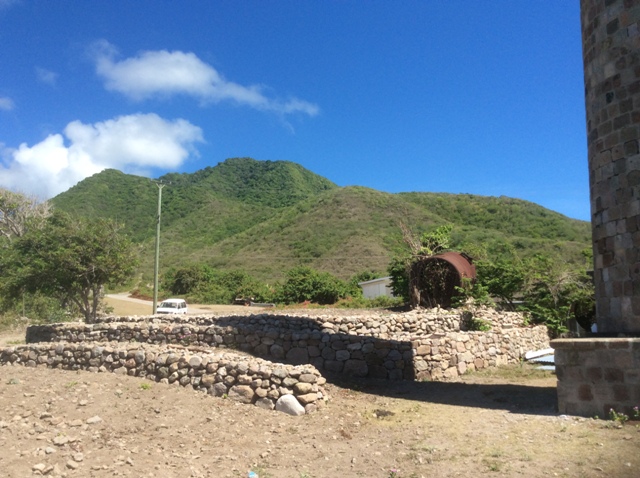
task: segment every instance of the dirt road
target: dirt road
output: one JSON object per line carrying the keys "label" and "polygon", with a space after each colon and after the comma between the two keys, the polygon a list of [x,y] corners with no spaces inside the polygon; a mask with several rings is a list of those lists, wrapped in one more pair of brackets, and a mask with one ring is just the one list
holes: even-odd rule
{"label": "dirt road", "polygon": [[[105,301],[108,306],[113,308],[113,314],[121,316],[132,315],[151,315],[153,308],[152,301],[143,300],[130,297],[128,293],[122,293],[120,294],[110,294],[105,297]],[[246,312],[249,308],[239,305],[216,305],[188,304],[189,315],[213,313],[231,313]],[[250,307],[251,313],[256,313],[262,309],[258,308]]]}

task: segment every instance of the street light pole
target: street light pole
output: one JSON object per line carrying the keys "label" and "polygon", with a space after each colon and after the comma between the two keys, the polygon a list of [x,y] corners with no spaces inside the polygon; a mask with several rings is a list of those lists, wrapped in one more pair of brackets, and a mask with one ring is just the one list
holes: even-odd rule
{"label": "street light pole", "polygon": [[158,200],[157,213],[156,230],[155,251],[154,274],[153,308],[153,314],[155,315],[157,311],[158,285],[159,257],[160,232],[161,216],[161,207],[162,189],[165,185],[161,183],[155,183],[158,187]]}

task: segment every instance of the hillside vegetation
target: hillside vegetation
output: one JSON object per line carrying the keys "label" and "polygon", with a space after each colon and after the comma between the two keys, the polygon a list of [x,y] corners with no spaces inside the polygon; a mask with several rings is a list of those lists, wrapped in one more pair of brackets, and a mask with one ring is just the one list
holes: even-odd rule
{"label": "hillside vegetation", "polygon": [[[571,219],[532,203],[507,197],[486,197],[466,194],[410,193],[390,194],[362,187],[340,187],[292,162],[278,161],[257,161],[250,158],[234,158],[191,174],[167,174],[159,179],[169,184],[163,189],[161,270],[193,263],[204,263],[220,270],[242,269],[257,278],[268,281],[280,280],[293,266],[306,265],[345,279],[363,270],[384,274],[391,258],[403,247],[399,220],[419,233],[443,224],[452,224],[452,246],[478,256],[495,258],[507,252],[529,257],[541,251],[567,263],[584,264],[584,259],[580,253],[590,245],[590,227],[588,223]],[[107,170],[84,180],[52,200],[56,208],[79,215],[112,218],[122,222],[133,239],[143,245],[142,270],[148,273],[152,268],[158,190],[153,181],[112,170]]]}

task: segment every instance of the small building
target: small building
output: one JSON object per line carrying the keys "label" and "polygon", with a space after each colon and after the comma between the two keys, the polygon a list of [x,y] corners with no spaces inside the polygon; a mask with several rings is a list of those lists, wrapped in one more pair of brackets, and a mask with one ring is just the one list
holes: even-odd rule
{"label": "small building", "polygon": [[386,276],[388,277],[384,277],[357,283],[362,288],[363,292],[363,296],[368,299],[373,299],[380,296],[395,297],[392,291],[391,286],[391,276]]}

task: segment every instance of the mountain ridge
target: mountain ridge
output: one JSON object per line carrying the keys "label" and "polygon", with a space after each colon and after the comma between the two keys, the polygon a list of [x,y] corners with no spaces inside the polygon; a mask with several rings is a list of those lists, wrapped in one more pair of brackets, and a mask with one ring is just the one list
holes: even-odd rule
{"label": "mountain ridge", "polygon": [[[221,269],[240,268],[265,280],[279,280],[291,266],[306,264],[344,278],[367,269],[383,274],[391,257],[403,247],[399,221],[409,225],[418,233],[444,223],[453,224],[453,247],[492,257],[503,253],[505,248],[525,256],[544,251],[574,264],[582,260],[581,251],[590,246],[590,225],[586,222],[572,219],[533,203],[515,198],[426,192],[388,193],[360,186],[341,187],[293,162],[283,161],[259,161],[249,158],[231,158],[217,165],[191,173],[170,173],[158,178],[172,184],[163,189],[161,269],[197,262],[205,262]],[[122,221],[132,238],[145,246],[142,270],[148,271],[151,266],[151,247],[155,232],[157,189],[152,180],[111,170],[106,170],[84,180],[52,200],[56,207],[78,215],[109,217]]]}

